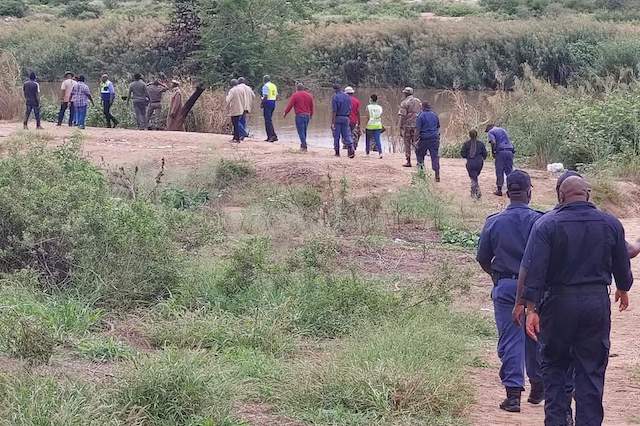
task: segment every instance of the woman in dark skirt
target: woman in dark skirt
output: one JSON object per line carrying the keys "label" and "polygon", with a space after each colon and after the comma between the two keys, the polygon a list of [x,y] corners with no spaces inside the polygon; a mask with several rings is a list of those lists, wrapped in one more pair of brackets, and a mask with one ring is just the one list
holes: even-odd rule
{"label": "woman in dark skirt", "polygon": [[472,198],[479,199],[481,198],[481,193],[478,181],[479,174],[481,173],[483,167],[484,161],[487,157],[487,152],[485,144],[477,138],[477,131],[472,129],[469,133],[470,139],[463,144],[461,151],[461,156],[467,160],[466,166],[471,182],[471,194]]}

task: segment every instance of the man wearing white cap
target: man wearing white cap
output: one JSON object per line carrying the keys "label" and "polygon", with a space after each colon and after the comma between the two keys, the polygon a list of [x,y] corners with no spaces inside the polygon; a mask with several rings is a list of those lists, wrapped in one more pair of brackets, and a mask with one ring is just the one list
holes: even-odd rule
{"label": "man wearing white cap", "polygon": [[404,167],[411,167],[411,153],[413,150],[416,139],[416,122],[418,114],[422,111],[422,105],[421,100],[413,96],[414,91],[412,87],[407,87],[402,91],[406,98],[400,103],[400,108],[398,113],[399,117],[399,123],[400,135],[403,139],[404,143],[404,149],[406,160]]}
{"label": "man wearing white cap", "polygon": [[[353,87],[349,86],[344,89],[344,92],[350,97],[351,101],[351,112],[349,116],[349,124],[352,136],[353,149],[356,150],[358,145],[359,139],[361,135],[360,124],[361,126],[361,120],[360,113],[361,103],[355,95],[355,91]],[[347,149],[347,145],[343,145],[343,149]]]}

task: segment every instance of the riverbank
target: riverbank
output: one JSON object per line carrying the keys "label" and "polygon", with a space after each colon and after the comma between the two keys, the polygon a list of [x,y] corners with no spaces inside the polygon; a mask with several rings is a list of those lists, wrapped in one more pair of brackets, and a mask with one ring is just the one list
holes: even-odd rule
{"label": "riverbank", "polygon": [[[0,416],[15,413],[22,405],[41,404],[44,397],[59,403],[47,405],[50,418],[70,419],[69,406],[82,413],[103,402],[96,395],[109,395],[125,381],[137,385],[107,410],[111,416],[127,413],[127,403],[146,401],[160,391],[176,396],[192,371],[216,371],[213,390],[224,391],[229,404],[214,403],[216,417],[242,420],[250,424],[393,424],[399,421],[453,425],[465,421],[481,426],[491,417],[496,425],[539,423],[543,411],[526,406],[523,415],[502,413],[496,406],[503,396],[497,373],[488,279],[475,264],[470,235],[478,231],[486,215],[504,208],[506,200],[489,195],[495,177],[489,161],[479,181],[485,195],[480,203],[472,201],[463,160],[442,159],[442,183],[422,185],[413,170],[402,168],[403,156],[391,154],[385,157],[334,158],[330,149],[314,148],[302,155],[293,139],[282,138],[276,145],[254,140],[234,145],[224,135],[89,128],[84,132],[83,155],[104,170],[124,201],[136,194],[141,204],[152,189],[172,206],[188,206],[181,214],[197,214],[198,227],[178,227],[184,253],[210,268],[206,279],[187,268],[189,285],[176,288],[168,300],[122,313],[103,306],[101,320],[84,335],[66,328],[59,331],[67,346],[54,346],[54,359],[25,376],[16,358],[0,356],[4,380],[0,392],[21,392],[25,399],[0,408]],[[633,326],[636,315],[632,305],[631,311],[613,316],[612,354],[605,397],[607,424],[627,424],[640,414],[635,371],[638,361]],[[251,293],[258,288],[238,289],[221,299],[216,273],[249,258],[263,270],[247,270],[263,290],[275,280],[288,297],[282,301],[279,291],[264,300]],[[285,276],[298,277],[303,266],[322,278],[327,273],[367,280],[362,295],[359,283],[340,281],[325,295],[318,280],[301,301],[296,285],[277,274],[286,264]],[[71,129],[50,127],[41,132],[21,132],[19,123],[1,122],[0,147],[5,157],[8,139],[18,136],[23,141],[36,135],[53,147],[75,136]],[[532,170],[535,208],[547,209],[555,204],[555,177],[546,171]],[[640,231],[640,215],[627,200],[619,209],[630,239]],[[159,401],[157,411],[137,415],[169,416],[177,406],[210,413],[192,401],[173,400],[171,410]],[[409,300],[411,318],[396,316],[399,308],[387,296]],[[23,312],[24,302],[0,293],[2,303]],[[222,321],[235,329],[233,341],[215,331]],[[31,392],[43,379],[55,384],[46,395]],[[258,307],[266,319],[245,312],[241,300],[250,297],[252,310]],[[85,383],[83,400],[71,399],[66,392]],[[45,313],[54,310],[50,296],[39,296]],[[154,381],[131,366],[141,364],[155,375]],[[212,389],[196,382],[201,395],[210,398]],[[304,306],[322,305],[322,312],[299,311]],[[64,290],[53,293],[58,303],[66,297]],[[343,299],[349,302],[348,314],[339,308]],[[229,163],[225,172],[216,165],[221,159]],[[94,312],[90,303],[79,312]],[[3,289],[16,286],[3,280]],[[331,399],[339,392],[342,403]],[[378,394],[375,404],[365,403]],[[271,261],[263,264],[265,252]],[[618,414],[624,405],[624,419]]]}

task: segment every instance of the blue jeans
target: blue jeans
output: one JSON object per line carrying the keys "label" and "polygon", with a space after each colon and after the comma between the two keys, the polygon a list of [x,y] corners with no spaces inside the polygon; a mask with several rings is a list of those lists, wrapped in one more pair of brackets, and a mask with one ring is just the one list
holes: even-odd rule
{"label": "blue jeans", "polygon": [[306,143],[308,126],[310,121],[310,116],[306,114],[297,114],[295,117],[295,123],[296,127],[299,137],[301,145],[301,148],[306,149],[308,144]]}
{"label": "blue jeans", "polygon": [[273,123],[273,115],[276,108],[276,100],[263,100],[263,110],[265,125],[266,134],[268,139],[277,139],[277,135],[274,128]]}
{"label": "blue jeans", "polygon": [[75,109],[75,122],[77,126],[81,129],[85,129],[85,123],[87,114],[88,106],[81,106],[83,107],[76,106]]}
{"label": "blue jeans", "polygon": [[501,150],[496,153],[495,158],[496,180],[496,185],[500,190],[504,183],[504,177],[509,175],[513,170],[513,165],[514,153],[510,150]]}
{"label": "blue jeans", "polygon": [[365,134],[365,150],[366,154],[370,154],[371,144],[371,139],[373,138],[375,142],[376,149],[380,156],[382,153],[382,148],[381,137],[382,131],[379,129],[366,129]]}
{"label": "blue jeans", "polygon": [[526,337],[524,327],[519,327],[512,321],[512,312],[515,305],[517,286],[517,281],[513,279],[501,279],[493,289],[492,294],[496,324],[498,331],[498,355],[501,361],[500,377],[503,385],[507,387],[524,389],[525,365],[530,382],[541,382],[540,357],[539,345]]}
{"label": "blue jeans", "polygon": [[340,142],[341,136],[343,140],[345,145],[351,149],[353,144],[352,141],[351,130],[349,124],[349,117],[343,116],[337,116],[335,119],[335,127],[333,131],[334,143],[334,150],[339,153],[340,147]]}
{"label": "blue jeans", "polygon": [[240,139],[243,139],[249,136],[247,128],[247,125],[246,114],[243,114],[240,118],[238,124],[240,132]]}
{"label": "blue jeans", "polygon": [[241,136],[241,131],[240,120],[242,116],[232,116],[231,118],[233,130],[233,140],[236,141],[240,141],[242,137]]}

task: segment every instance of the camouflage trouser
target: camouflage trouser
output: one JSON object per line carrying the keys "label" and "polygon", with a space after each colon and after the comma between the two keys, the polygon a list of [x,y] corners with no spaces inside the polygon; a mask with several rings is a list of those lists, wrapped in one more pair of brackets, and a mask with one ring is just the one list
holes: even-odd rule
{"label": "camouflage trouser", "polygon": [[404,127],[403,131],[404,151],[407,162],[410,163],[411,159],[411,154],[415,147],[416,139],[416,128]]}

